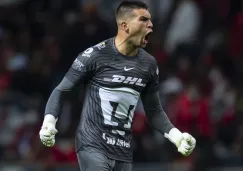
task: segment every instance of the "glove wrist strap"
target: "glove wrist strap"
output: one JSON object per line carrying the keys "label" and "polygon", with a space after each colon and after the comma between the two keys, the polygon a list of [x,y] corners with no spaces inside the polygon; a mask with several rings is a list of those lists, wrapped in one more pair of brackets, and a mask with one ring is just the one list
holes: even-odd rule
{"label": "glove wrist strap", "polygon": [[58,119],[56,119],[53,115],[49,114],[45,115],[43,123],[43,125],[47,125],[49,123],[54,124],[52,125],[56,126],[56,123]]}
{"label": "glove wrist strap", "polygon": [[170,134],[165,133],[164,137],[170,140],[170,141],[178,147],[180,146],[180,143],[183,138],[182,133],[176,128],[172,128],[169,133]]}

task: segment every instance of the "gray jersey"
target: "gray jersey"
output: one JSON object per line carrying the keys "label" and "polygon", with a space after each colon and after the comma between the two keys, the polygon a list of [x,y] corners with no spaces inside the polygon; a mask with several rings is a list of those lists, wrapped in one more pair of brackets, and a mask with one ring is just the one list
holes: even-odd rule
{"label": "gray jersey", "polygon": [[75,60],[65,77],[75,84],[80,81],[87,83],[85,100],[82,111],[81,120],[76,133],[76,150],[83,149],[89,150],[94,149],[103,152],[110,158],[125,161],[132,161],[133,154],[132,145],[132,138],[131,131],[133,120],[134,112],[140,96],[144,93],[156,92],[158,89],[158,71],[156,61],[154,58],[142,49],[139,49],[136,57],[127,57],[118,52],[114,43],[114,38],[111,38],[95,46],[91,47],[80,54]]}

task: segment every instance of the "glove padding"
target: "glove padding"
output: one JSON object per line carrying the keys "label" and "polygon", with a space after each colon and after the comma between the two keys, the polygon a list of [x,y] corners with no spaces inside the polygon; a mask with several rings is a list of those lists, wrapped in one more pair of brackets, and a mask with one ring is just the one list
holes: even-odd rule
{"label": "glove padding", "polygon": [[189,156],[193,151],[196,145],[196,141],[194,137],[193,138],[190,134],[186,133],[184,133],[182,134],[183,138],[178,148],[178,153],[179,151],[182,155],[186,156]]}
{"label": "glove padding", "polygon": [[51,123],[48,123],[42,126],[40,131],[39,133],[41,142],[46,146],[49,147],[53,147],[55,143],[55,134],[58,132],[56,128],[55,129],[55,125]]}
{"label": "glove padding", "polygon": [[165,134],[165,137],[169,139],[171,142],[175,144],[178,149],[178,153],[179,152],[184,156],[189,156],[193,151],[196,145],[196,141],[194,137],[187,133],[181,133],[178,129],[174,128],[168,133],[170,134]]}

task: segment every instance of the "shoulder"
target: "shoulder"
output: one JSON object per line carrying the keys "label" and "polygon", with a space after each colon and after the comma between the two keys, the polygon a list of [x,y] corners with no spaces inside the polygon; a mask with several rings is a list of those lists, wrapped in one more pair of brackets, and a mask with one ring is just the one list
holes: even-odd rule
{"label": "shoulder", "polygon": [[148,64],[150,69],[151,68],[153,70],[157,70],[157,62],[155,58],[150,54],[143,49],[140,49],[140,54],[142,58],[142,60],[147,66]]}
{"label": "shoulder", "polygon": [[108,50],[109,52],[110,46],[109,48],[110,40],[111,39],[106,39],[108,40],[105,40],[101,42],[100,42],[97,44],[86,49],[78,55],[81,57],[85,57],[87,58],[94,57],[103,56],[103,54],[107,52]]}
{"label": "shoulder", "polygon": [[108,60],[107,57],[106,52],[107,50],[104,49],[108,48],[109,50],[109,48],[108,44],[110,39],[108,39],[86,49],[80,53],[78,55],[74,61],[72,65],[73,68],[83,68],[87,67],[96,68],[101,63],[103,63]]}

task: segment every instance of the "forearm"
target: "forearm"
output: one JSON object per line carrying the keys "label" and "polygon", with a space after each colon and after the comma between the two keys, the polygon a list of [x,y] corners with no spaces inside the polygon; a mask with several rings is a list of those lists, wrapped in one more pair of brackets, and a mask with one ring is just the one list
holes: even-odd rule
{"label": "forearm", "polygon": [[160,103],[159,94],[158,92],[151,94],[147,95],[143,95],[142,98],[143,103],[146,114],[149,122],[153,128],[157,130],[161,133],[163,134],[167,133],[168,134],[171,129],[174,128],[173,124],[171,123],[163,109]]}
{"label": "forearm", "polygon": [[62,106],[66,96],[71,90],[74,86],[74,84],[66,78],[64,78],[61,82],[52,92],[50,96],[46,105],[45,112],[45,116],[47,115],[51,115],[55,117],[55,119],[57,119],[61,110]]}
{"label": "forearm", "polygon": [[159,132],[163,134],[166,133],[168,134],[171,129],[174,128],[173,124],[171,123],[166,114],[163,110],[159,109],[158,110],[150,111],[146,112],[151,114],[148,114],[148,119],[152,127],[159,131]]}
{"label": "forearm", "polygon": [[45,115],[50,114],[54,116],[56,118],[58,118],[61,108],[62,105],[65,98],[65,96],[66,92],[65,92],[58,90],[55,88],[52,92],[50,96],[46,105],[45,111]]}

